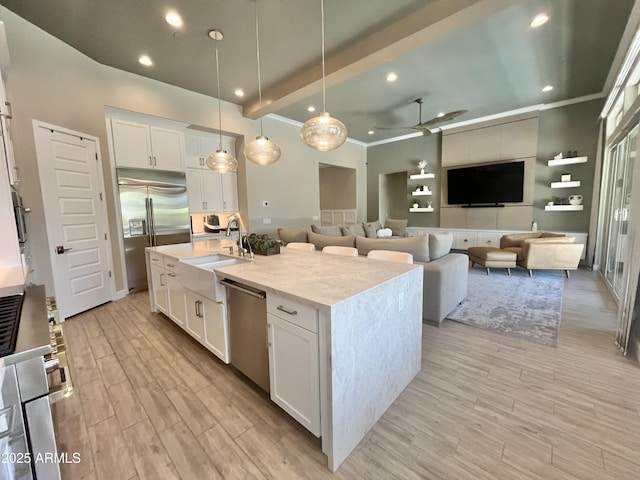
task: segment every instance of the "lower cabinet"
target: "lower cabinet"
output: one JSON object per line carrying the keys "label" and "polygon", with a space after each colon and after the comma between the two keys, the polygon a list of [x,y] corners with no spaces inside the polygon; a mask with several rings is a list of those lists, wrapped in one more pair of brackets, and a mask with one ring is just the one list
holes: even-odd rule
{"label": "lower cabinet", "polygon": [[168,314],[177,324],[184,328],[186,320],[185,293],[185,289],[183,287],[178,273],[166,271],[166,279],[168,298]]}
{"label": "lower cabinet", "polygon": [[155,301],[156,308],[162,312],[168,315],[168,301],[166,275],[165,269],[155,265],[151,265],[151,272],[152,282],[151,280],[153,294]]}
{"label": "lower cabinet", "polygon": [[271,399],[288,413],[313,434],[317,436],[321,435],[320,420],[319,364],[318,339],[318,334],[308,330],[268,312],[267,319],[268,331],[270,390]]}
{"label": "lower cabinet", "polygon": [[200,295],[188,289],[184,289],[184,294],[186,309],[186,330],[197,340],[224,362],[229,364],[228,320],[227,320],[225,304],[216,302],[206,297]]}

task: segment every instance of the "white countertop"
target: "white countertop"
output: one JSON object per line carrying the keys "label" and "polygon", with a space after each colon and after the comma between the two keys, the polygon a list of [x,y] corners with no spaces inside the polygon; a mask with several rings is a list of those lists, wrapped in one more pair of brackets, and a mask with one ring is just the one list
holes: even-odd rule
{"label": "white countertop", "polygon": [[[266,291],[290,296],[320,308],[332,306],[414,269],[422,268],[423,266],[368,259],[364,257],[349,257],[338,255],[287,249],[281,246],[281,253],[269,256],[255,255],[255,260],[216,269],[218,276],[225,277]],[[203,256],[215,253],[229,254],[224,245],[236,245],[232,241],[223,240],[146,248],[179,260]]]}

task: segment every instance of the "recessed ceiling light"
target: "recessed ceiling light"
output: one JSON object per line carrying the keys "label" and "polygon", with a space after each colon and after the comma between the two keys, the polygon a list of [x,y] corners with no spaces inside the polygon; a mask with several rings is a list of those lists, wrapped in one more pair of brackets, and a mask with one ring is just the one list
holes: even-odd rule
{"label": "recessed ceiling light", "polygon": [[540,26],[546,23],[549,19],[548,15],[543,13],[542,13],[535,16],[530,25],[531,27],[535,28]]}
{"label": "recessed ceiling light", "polygon": [[242,89],[236,89],[234,92],[235,95],[239,97],[243,97],[244,95],[244,93]]}
{"label": "recessed ceiling light", "polygon": [[141,64],[145,66],[151,66],[153,63],[151,59],[148,55],[141,55],[138,60],[140,64]]}
{"label": "recessed ceiling light", "polygon": [[316,110],[314,106],[309,106],[307,109],[308,112],[315,112],[315,110]]}
{"label": "recessed ceiling light", "polygon": [[173,11],[168,13],[165,17],[166,22],[172,26],[177,27],[183,26],[183,22],[181,17],[177,12]]}
{"label": "recessed ceiling light", "polygon": [[444,116],[446,114],[443,112],[439,112],[437,115],[438,118],[440,118]]}
{"label": "recessed ceiling light", "polygon": [[373,135],[375,132],[372,130],[371,130],[367,132],[369,135]]}
{"label": "recessed ceiling light", "polygon": [[387,80],[388,82],[392,82],[396,81],[398,77],[396,73],[392,72],[387,75]]}
{"label": "recessed ceiling light", "polygon": [[546,86],[542,88],[542,92],[546,92],[545,93],[550,91],[553,90],[554,87],[550,85],[546,85]]}

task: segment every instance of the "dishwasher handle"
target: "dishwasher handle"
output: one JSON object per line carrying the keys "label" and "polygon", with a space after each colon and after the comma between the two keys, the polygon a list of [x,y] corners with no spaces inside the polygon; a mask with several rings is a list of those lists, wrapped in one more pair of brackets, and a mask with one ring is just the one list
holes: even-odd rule
{"label": "dishwasher handle", "polygon": [[266,299],[266,293],[262,291],[256,290],[250,287],[237,283],[227,279],[222,279],[219,283],[223,285],[239,291],[245,294],[261,299]]}

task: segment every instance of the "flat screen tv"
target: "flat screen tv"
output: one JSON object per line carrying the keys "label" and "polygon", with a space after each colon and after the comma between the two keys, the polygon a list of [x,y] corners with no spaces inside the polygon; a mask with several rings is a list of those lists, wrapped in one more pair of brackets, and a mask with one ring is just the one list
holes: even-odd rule
{"label": "flat screen tv", "polygon": [[494,205],[506,203],[517,203],[523,201],[524,170],[524,161],[511,162],[471,167],[449,169],[447,174],[448,204],[453,205]]}

